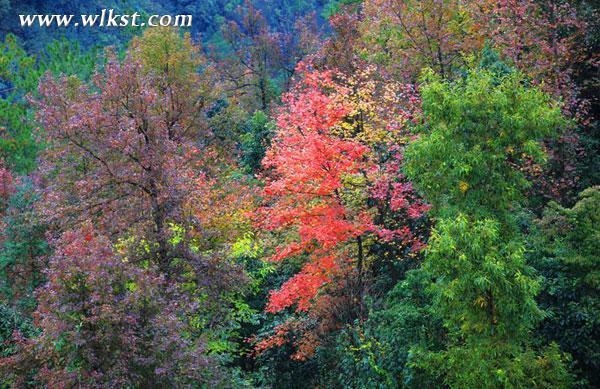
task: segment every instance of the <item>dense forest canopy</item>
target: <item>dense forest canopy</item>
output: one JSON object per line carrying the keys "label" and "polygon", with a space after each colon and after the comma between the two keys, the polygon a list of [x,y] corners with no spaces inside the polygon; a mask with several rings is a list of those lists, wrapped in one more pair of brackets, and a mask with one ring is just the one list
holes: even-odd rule
{"label": "dense forest canopy", "polygon": [[[600,35],[598,3],[592,1],[500,0],[210,0],[32,1],[0,0],[0,378],[3,387],[120,387],[395,388],[399,387],[504,388],[594,388],[600,386],[600,263],[599,52]],[[143,15],[192,15],[191,27],[21,27],[18,14],[98,14],[104,9]]]}

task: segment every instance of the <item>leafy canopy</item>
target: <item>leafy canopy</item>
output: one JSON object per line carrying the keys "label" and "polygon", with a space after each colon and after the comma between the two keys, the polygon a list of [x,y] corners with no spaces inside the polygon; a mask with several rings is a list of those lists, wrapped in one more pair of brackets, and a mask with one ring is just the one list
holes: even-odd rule
{"label": "leafy canopy", "polygon": [[465,77],[454,82],[445,82],[439,77],[430,72],[425,73],[422,95],[425,124],[419,128],[423,133],[406,149],[406,171],[417,187],[432,204],[437,215],[455,214],[457,210],[476,217],[504,217],[515,201],[520,201],[524,190],[529,185],[522,170],[523,164],[527,161],[541,162],[546,158],[540,142],[544,137],[556,135],[558,129],[565,124],[558,106],[550,101],[549,97],[535,88],[528,87],[522,75],[515,73],[497,76],[486,70],[479,69],[469,71]]}

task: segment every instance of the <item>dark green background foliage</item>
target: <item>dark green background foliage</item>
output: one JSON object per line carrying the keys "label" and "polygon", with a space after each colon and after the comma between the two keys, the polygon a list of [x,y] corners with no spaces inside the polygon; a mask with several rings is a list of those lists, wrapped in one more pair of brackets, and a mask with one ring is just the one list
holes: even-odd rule
{"label": "dark green background foliage", "polygon": [[544,340],[557,342],[562,349],[572,354],[576,361],[575,368],[579,370],[592,386],[599,386],[598,375],[594,373],[600,368],[599,362],[600,336],[599,330],[600,308],[597,292],[600,280],[599,268],[600,238],[600,188],[594,187],[582,192],[577,203],[571,208],[565,208],[555,203],[548,204],[542,218],[537,221],[538,226],[536,239],[532,239],[532,248],[530,254],[532,263],[539,271],[544,280],[542,291],[539,298],[541,308],[547,310],[547,316],[539,325],[540,335]]}

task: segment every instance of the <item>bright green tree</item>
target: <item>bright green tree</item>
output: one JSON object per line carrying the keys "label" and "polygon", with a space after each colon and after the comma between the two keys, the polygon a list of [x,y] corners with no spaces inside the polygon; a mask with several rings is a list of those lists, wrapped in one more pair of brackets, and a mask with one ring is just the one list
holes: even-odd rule
{"label": "bright green tree", "polygon": [[445,351],[433,352],[417,348],[414,352],[420,356],[416,360],[416,365],[430,371],[431,375],[437,375],[452,387],[568,387],[569,375],[564,364],[565,358],[554,345],[538,353],[528,346],[528,340],[536,323],[543,317],[534,299],[539,289],[539,280],[533,276],[533,271],[525,264],[524,247],[519,239],[507,240],[501,233],[500,225],[495,219],[471,220],[461,214],[455,218],[440,219],[430,241],[424,266],[436,279],[430,286],[434,299],[434,306],[443,319],[448,332],[448,343]]}
{"label": "bright green tree", "polygon": [[433,206],[433,213],[437,216],[455,215],[460,212],[476,218],[489,217],[504,219],[510,216],[510,210],[523,199],[523,193],[529,184],[523,171],[526,166],[544,161],[546,157],[540,142],[544,137],[553,136],[564,123],[558,105],[551,102],[549,97],[535,88],[528,88],[522,75],[516,72],[500,76],[484,69],[476,69],[468,72],[464,78],[455,82],[446,82],[432,73],[426,73],[422,90],[422,102],[426,125],[421,127],[422,134],[406,151],[406,171]]}
{"label": "bright green tree", "polygon": [[408,147],[406,154],[406,171],[417,187],[432,204],[432,215],[438,219],[428,245],[424,267],[434,279],[430,286],[433,297],[433,306],[441,316],[448,333],[446,348],[441,351],[431,351],[418,346],[413,348],[414,363],[451,387],[566,387],[570,377],[564,365],[564,357],[555,345],[540,352],[533,349],[528,341],[534,326],[544,316],[534,301],[539,289],[539,281],[525,262],[523,241],[513,213],[523,204],[524,191],[529,186],[523,169],[546,159],[540,141],[555,134],[564,123],[557,105],[537,89],[530,87],[518,72],[499,75],[484,69],[466,72],[465,77],[454,82],[446,82],[431,73],[427,75],[422,90],[424,121],[421,137]]}

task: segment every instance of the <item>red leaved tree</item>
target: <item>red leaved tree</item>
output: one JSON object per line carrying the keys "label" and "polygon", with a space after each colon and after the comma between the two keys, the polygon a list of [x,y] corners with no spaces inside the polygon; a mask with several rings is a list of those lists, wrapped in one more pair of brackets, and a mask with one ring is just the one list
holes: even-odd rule
{"label": "red leaved tree", "polygon": [[298,254],[309,253],[312,259],[303,267],[302,271],[284,284],[280,290],[272,293],[267,308],[268,312],[277,312],[298,302],[298,310],[307,310],[321,285],[327,282],[340,265],[331,254],[332,250],[349,241],[358,238],[371,228],[371,218],[366,210],[349,208],[344,199],[344,180],[363,171],[366,166],[366,147],[354,141],[341,139],[331,135],[330,129],[337,124],[349,113],[350,109],[326,94],[323,88],[332,85],[330,72],[307,74],[302,84],[284,97],[285,106],[276,119],[279,130],[263,162],[264,166],[271,170],[271,177],[264,190],[265,197],[274,202],[261,210],[264,217],[261,225],[270,230],[294,229],[298,238],[278,248],[272,260],[278,261]]}
{"label": "red leaved tree", "polygon": [[[331,71],[316,71],[306,64],[300,64],[297,72],[303,76],[292,90],[283,97],[283,105],[276,116],[278,130],[263,162],[269,174],[264,190],[265,204],[258,212],[261,227],[282,234],[284,242],[276,247],[272,260],[277,262],[294,257],[305,258],[301,270],[270,295],[266,311],[276,313],[292,306],[300,316],[276,328],[275,336],[258,342],[256,350],[261,352],[284,341],[286,333],[292,331],[302,333],[296,344],[299,351],[292,357],[301,359],[312,356],[320,333],[331,331],[342,323],[362,315],[368,252],[367,247],[375,240],[395,240],[414,243],[416,238],[406,224],[398,223],[391,229],[375,223],[379,208],[372,205],[379,199],[386,203],[393,197],[393,211],[406,210],[412,218],[420,218],[426,209],[414,195],[409,184],[401,185],[402,177],[392,169],[389,161],[380,161],[376,151],[379,130],[371,127],[384,122],[375,117],[379,109],[368,112],[372,104],[363,100],[367,96],[375,98],[374,88],[359,87],[352,81]],[[309,321],[319,323],[316,329],[305,325]],[[302,321],[302,315],[313,319]],[[381,142],[390,142],[388,137]]]}

